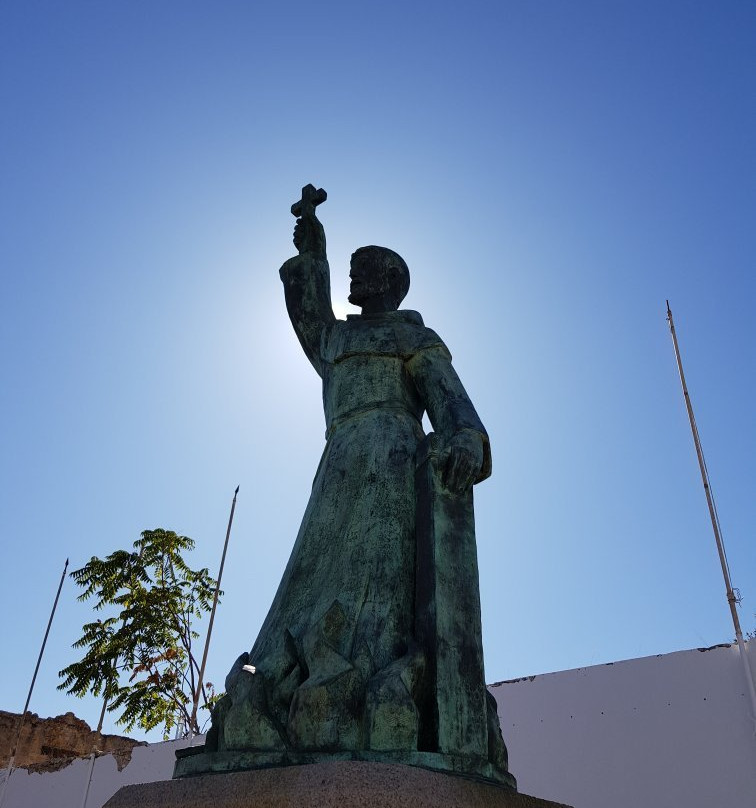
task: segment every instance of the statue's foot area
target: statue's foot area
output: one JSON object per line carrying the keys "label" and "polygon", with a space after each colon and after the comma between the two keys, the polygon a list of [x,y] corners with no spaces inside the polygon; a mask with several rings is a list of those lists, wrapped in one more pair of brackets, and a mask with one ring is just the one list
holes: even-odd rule
{"label": "statue's foot area", "polygon": [[249,665],[249,654],[241,654],[226,680],[227,694],[214,706],[212,727],[203,746],[177,754],[176,778],[211,772],[225,772],[306,764],[331,760],[399,763],[483,779],[514,788],[514,780],[508,772],[506,748],[501,737],[495,701],[480,682],[481,720],[470,729],[469,722],[461,727],[447,720],[441,738],[434,692],[428,688],[425,655],[413,642],[404,655],[377,671],[368,647],[363,644],[346,655],[340,641],[346,621],[341,605],[335,601],[327,613],[298,640],[288,633],[280,657],[267,657],[258,665]]}
{"label": "statue's foot area", "polygon": [[235,687],[232,704],[227,710],[223,724],[224,748],[229,751],[251,749],[282,751],[286,748],[280,731],[270,713],[267,702],[264,678],[246,673],[239,677]]}
{"label": "statue's foot area", "polygon": [[216,705],[213,714],[213,727],[205,743],[207,752],[282,753],[289,749],[305,752],[365,749],[375,751],[418,748],[420,714],[415,702],[424,667],[423,654],[414,647],[378,671],[370,650],[364,642],[352,647],[352,634],[344,610],[335,600],[323,617],[296,639],[289,631],[279,646],[281,651],[250,665],[248,653],[240,655],[226,680],[227,695]]}
{"label": "statue's foot area", "polygon": [[223,773],[268,768],[353,760],[369,762],[403,764],[478,780],[496,783],[516,791],[517,787],[515,778],[507,771],[499,769],[487,760],[428,752],[407,751],[385,752],[364,751],[320,752],[297,752],[290,750],[282,752],[206,752],[204,747],[189,747],[176,752],[177,758],[173,778],[181,778],[213,773]]}

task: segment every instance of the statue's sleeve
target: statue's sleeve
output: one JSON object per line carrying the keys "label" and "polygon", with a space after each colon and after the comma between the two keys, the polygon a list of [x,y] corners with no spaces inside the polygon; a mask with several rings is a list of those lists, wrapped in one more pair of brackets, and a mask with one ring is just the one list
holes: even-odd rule
{"label": "statue's sleeve", "polygon": [[436,337],[436,341],[426,347],[422,347],[413,354],[406,363],[408,369],[419,392],[434,430],[447,442],[458,433],[462,431],[471,431],[478,434],[483,443],[484,461],[476,482],[480,482],[491,475],[491,452],[487,433],[451,362],[451,356],[445,345]]}
{"label": "statue's sleeve", "polygon": [[336,319],[331,306],[329,270],[327,258],[316,258],[307,253],[303,253],[286,261],[280,270],[280,276],[283,283],[287,310],[295,332],[306,355],[318,374],[322,376],[321,342],[324,330],[332,325]]}

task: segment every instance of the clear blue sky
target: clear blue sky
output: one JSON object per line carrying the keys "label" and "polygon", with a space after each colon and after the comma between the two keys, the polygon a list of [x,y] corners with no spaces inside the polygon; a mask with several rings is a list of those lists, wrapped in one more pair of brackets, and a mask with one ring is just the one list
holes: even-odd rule
{"label": "clear blue sky", "polygon": [[[756,624],[756,420],[755,416],[756,6],[750,2],[405,2],[358,3],[14,2],[0,4],[0,232],[2,368],[0,471],[1,709],[21,710],[65,556],[73,567],[133,542],[144,529],[162,526],[196,538],[195,564],[217,569],[233,489],[242,486],[207,675],[220,684],[236,655],[252,645],[290,552],[324,441],[319,383],[289,327],[276,270],[292,254],[290,206],[307,181],[328,189],[323,208],[337,312],[346,313],[348,258],[362,244],[386,244],[405,256],[413,276],[407,303],[441,334],[492,438],[495,475],[476,489],[486,668],[491,681],[730,641],[733,633],[665,319],[665,298],[671,301],[746,629]],[[76,658],[70,646],[91,614],[67,582],[30,709],[46,716],[73,710],[95,725],[100,703],[57,693],[57,671]]]}

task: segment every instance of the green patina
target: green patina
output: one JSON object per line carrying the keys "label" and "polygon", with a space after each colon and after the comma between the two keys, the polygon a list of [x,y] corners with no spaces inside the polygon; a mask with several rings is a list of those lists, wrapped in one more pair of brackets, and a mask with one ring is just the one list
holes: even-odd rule
{"label": "green patina", "polygon": [[[276,596],[251,652],[240,655],[226,680],[227,695],[217,704],[204,748],[186,750],[178,759],[175,776],[312,762],[327,759],[387,760],[489,779],[514,788],[494,702],[484,680],[472,486],[491,474],[488,436],[451,363],[450,351],[415,311],[397,309],[409,285],[409,273],[401,257],[382,247],[361,248],[352,256],[350,301],[363,312],[338,321],[332,311],[324,231],[314,212],[326,194],[308,185],[292,211],[298,218],[294,238],[299,254],[286,262],[280,270],[290,320],[308,358],[323,381],[326,444],[303,521]],[[435,431],[426,437],[420,423],[426,412]]]}

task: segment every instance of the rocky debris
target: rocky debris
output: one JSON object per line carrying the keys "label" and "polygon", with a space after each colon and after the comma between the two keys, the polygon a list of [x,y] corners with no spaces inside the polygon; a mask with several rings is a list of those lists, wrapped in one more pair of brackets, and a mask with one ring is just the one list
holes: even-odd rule
{"label": "rocky debris", "polygon": [[[86,722],[78,718],[71,712],[52,718],[42,718],[28,711],[23,726],[14,764],[15,768],[25,768],[31,771],[53,771],[63,768],[75,759],[89,756],[95,750],[99,753],[113,753],[119,770],[129,763],[133,748],[144,743],[122,736],[102,734],[92,730]],[[16,737],[21,715],[0,710],[0,768],[8,768],[11,750]]]}

